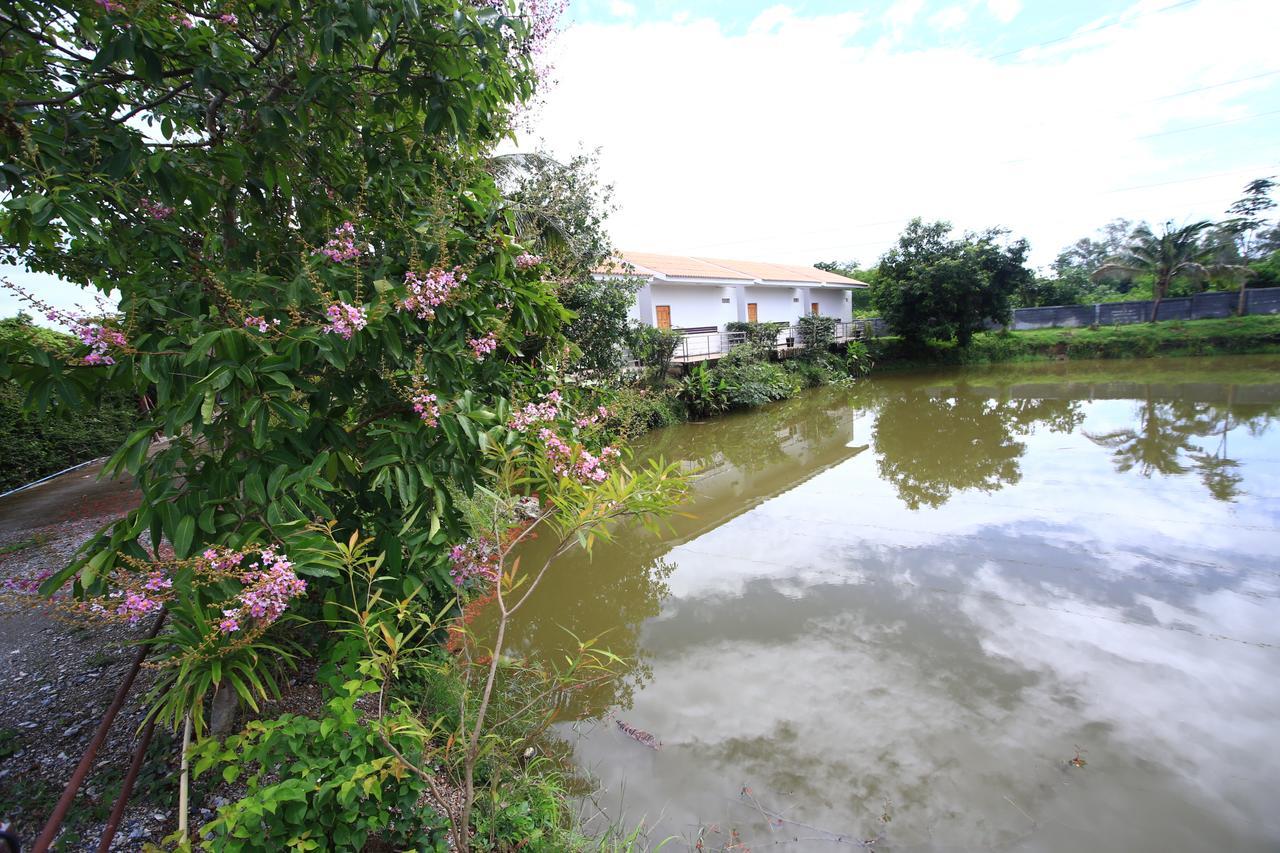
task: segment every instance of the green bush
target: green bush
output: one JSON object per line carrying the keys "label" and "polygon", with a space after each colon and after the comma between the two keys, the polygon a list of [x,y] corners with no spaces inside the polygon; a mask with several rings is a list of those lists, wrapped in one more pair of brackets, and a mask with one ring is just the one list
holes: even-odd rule
{"label": "green bush", "polygon": [[[76,464],[109,454],[129,435],[137,418],[137,404],[133,395],[109,390],[94,402],[84,402],[72,413],[63,411],[62,416],[39,416],[23,412],[25,395],[15,382],[1,381],[0,386],[0,492],[15,488]],[[37,340],[42,348],[55,350],[70,349],[75,340],[69,336],[32,326],[28,315],[0,320],[0,342],[13,341],[20,337]]]}
{"label": "green bush", "polygon": [[862,341],[849,341],[846,348],[845,359],[845,369],[851,376],[864,376],[870,372],[874,365],[874,361],[867,345]]}
{"label": "green bush", "polygon": [[753,352],[756,358],[766,358],[776,349],[778,333],[788,325],[782,322],[746,322],[736,321],[725,324],[726,332],[735,337],[740,334],[743,340],[736,346],[746,346]]}
{"label": "green bush", "polygon": [[717,364],[714,371],[725,385],[730,407],[751,407],[792,396],[799,391],[799,384],[791,374],[778,364],[755,360],[749,347],[736,347]]}
{"label": "green bush", "polygon": [[708,368],[704,361],[696,365],[682,381],[679,393],[681,399],[688,406],[690,414],[696,417],[702,417],[722,412],[729,408],[729,386],[722,373],[713,368]]}
{"label": "green bush", "polygon": [[610,432],[622,439],[634,438],[656,428],[673,425],[686,419],[686,411],[676,391],[669,389],[654,389],[627,386],[607,392],[603,402],[610,410],[609,426]]}
{"label": "green bush", "polygon": [[783,367],[802,387],[811,388],[831,384],[841,379],[843,374],[834,367],[831,359],[791,359],[784,363]]}
{"label": "green bush", "polygon": [[[214,820],[202,827],[202,834],[212,835],[212,848],[233,853],[241,851],[360,849],[374,836],[398,849],[445,850],[445,820],[419,802],[428,788],[421,778],[404,770],[355,706],[362,695],[377,694],[377,683],[354,680],[330,703],[319,720],[288,713],[274,720],[250,722],[242,733],[224,740],[205,739],[193,747],[194,777],[220,765],[224,782],[240,781],[248,787],[242,799],[221,808]],[[412,742],[400,743],[401,750],[411,750]]]}
{"label": "green bush", "polygon": [[810,359],[816,359],[825,356],[834,343],[837,320],[833,317],[814,315],[807,315],[799,317],[796,324],[803,358]]}
{"label": "green bush", "polygon": [[674,330],[633,323],[628,332],[627,344],[636,360],[647,370],[649,382],[659,386],[665,379],[675,352],[681,341],[681,335]]}

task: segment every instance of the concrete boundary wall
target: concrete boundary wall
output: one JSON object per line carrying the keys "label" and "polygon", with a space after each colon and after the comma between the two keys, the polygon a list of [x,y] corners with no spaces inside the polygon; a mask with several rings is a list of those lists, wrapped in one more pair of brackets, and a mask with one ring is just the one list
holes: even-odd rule
{"label": "concrete boundary wall", "polygon": [[[1019,331],[1052,328],[1071,328],[1145,323],[1152,319],[1153,300],[1142,300],[1086,305],[1033,307],[1015,309],[1009,328]],[[1235,316],[1239,301],[1239,292],[1205,292],[1186,297],[1167,298],[1161,301],[1156,319],[1160,321],[1215,319]],[[1280,288],[1247,289],[1245,315],[1280,314]],[[880,318],[868,318],[871,334],[877,337],[892,333]],[[997,324],[988,324],[987,328],[993,330],[1003,328]]]}

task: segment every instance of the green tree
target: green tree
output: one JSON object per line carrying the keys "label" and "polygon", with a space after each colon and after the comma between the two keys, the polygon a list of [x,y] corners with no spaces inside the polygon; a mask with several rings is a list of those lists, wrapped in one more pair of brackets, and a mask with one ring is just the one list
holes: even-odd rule
{"label": "green tree", "polygon": [[605,378],[618,377],[630,310],[637,286],[621,279],[596,280],[592,274],[614,251],[604,223],[615,209],[612,186],[603,182],[599,175],[599,152],[580,152],[564,163],[540,151],[494,157],[490,165],[501,187],[521,240],[540,254],[553,281],[560,302],[574,314],[564,332],[579,350],[569,369]]}
{"label": "green tree", "polygon": [[1151,321],[1156,321],[1160,302],[1167,296],[1175,280],[1184,279],[1202,286],[1211,275],[1236,272],[1246,274],[1245,268],[1229,264],[1213,263],[1218,248],[1214,243],[1203,239],[1205,232],[1214,227],[1210,221],[1201,221],[1177,228],[1172,222],[1166,223],[1161,234],[1157,235],[1145,224],[1133,230],[1127,245],[1120,253],[1093,272],[1095,280],[1114,273],[1133,275],[1151,275],[1153,282],[1153,301]]}
{"label": "green tree", "polygon": [[[449,487],[468,492],[482,474],[482,449],[512,440],[503,426],[512,389],[541,381],[536,345],[556,339],[566,314],[536,269],[516,262],[524,252],[486,159],[538,82],[533,62],[546,24],[507,5],[454,0],[289,3],[264,0],[229,11],[209,3],[175,5],[113,2],[9,4],[2,13],[0,98],[4,103],[0,188],[7,199],[0,221],[7,260],[120,295],[118,317],[96,318],[46,308],[74,327],[82,343],[71,353],[56,352],[29,338],[0,349],[0,377],[21,384],[34,410],[71,410],[113,388],[155,400],[105,469],[133,473],[144,496],[141,506],[95,536],[45,587],[48,592],[74,579],[77,592],[105,594],[167,541],[182,562],[208,549],[283,549],[317,593],[335,573],[307,562],[318,537],[307,525],[317,518],[373,536],[393,578],[437,603],[451,591],[445,545],[466,535]],[[235,583],[196,584],[181,563],[174,576],[166,644],[199,646],[186,660],[216,687],[228,674],[210,652],[235,643],[207,632]],[[198,704],[203,694],[173,690]]]}
{"label": "green tree", "polygon": [[[1231,218],[1222,224],[1221,228],[1233,237],[1241,258],[1244,262],[1263,260],[1270,254],[1267,234],[1262,230],[1267,226],[1262,214],[1275,208],[1277,203],[1270,197],[1270,193],[1278,184],[1269,177],[1252,180],[1245,188],[1243,196],[1226,209]],[[1246,288],[1252,275],[1241,275],[1237,315],[1243,315],[1246,307]]]}
{"label": "green tree", "polygon": [[872,302],[893,331],[909,341],[919,343],[932,339],[957,340],[963,346],[990,321],[1003,324],[1011,319],[1012,298],[1033,276],[1024,264],[1029,247],[1024,239],[1004,245],[1000,240],[1007,232],[994,228],[981,233],[967,233],[960,239],[950,239],[951,225],[942,221],[927,223],[918,218],[912,220],[899,238],[898,244],[882,257],[872,289]]}

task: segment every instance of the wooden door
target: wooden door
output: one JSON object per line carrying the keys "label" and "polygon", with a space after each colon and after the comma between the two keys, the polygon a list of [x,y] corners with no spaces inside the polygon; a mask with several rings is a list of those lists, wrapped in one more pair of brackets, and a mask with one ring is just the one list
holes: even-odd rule
{"label": "wooden door", "polygon": [[657,327],[661,329],[671,329],[671,309],[669,305],[655,305],[657,322]]}
{"label": "wooden door", "polygon": [[752,323],[758,322],[758,303],[747,303],[747,311],[748,321]]}
{"label": "wooden door", "polygon": [[813,302],[811,305],[811,314],[814,316],[819,316],[819,303]]}

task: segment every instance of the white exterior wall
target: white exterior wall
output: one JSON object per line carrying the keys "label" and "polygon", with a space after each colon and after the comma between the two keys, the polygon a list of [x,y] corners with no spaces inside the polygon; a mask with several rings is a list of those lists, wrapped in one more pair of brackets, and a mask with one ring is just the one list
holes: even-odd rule
{"label": "white exterior wall", "polygon": [[[655,283],[650,286],[653,309],[649,323],[656,326],[656,306],[667,305],[671,307],[671,324],[673,328],[683,328],[713,326],[722,327],[725,323],[736,319],[736,308],[732,301],[733,288],[712,284],[679,284]],[[723,304],[722,298],[730,298],[730,304]]]}
{"label": "white exterior wall", "polygon": [[785,322],[792,325],[801,314],[804,306],[793,300],[800,295],[798,289],[789,287],[775,287],[749,286],[745,289],[747,303],[757,303],[757,318],[759,322]]}
{"label": "white exterior wall", "polygon": [[819,311],[822,316],[834,317],[841,321],[849,321],[852,316],[852,304],[848,291],[829,289],[810,289],[810,302],[819,302]]}

